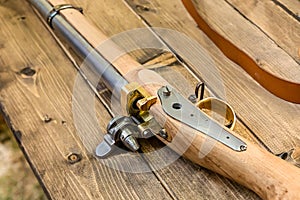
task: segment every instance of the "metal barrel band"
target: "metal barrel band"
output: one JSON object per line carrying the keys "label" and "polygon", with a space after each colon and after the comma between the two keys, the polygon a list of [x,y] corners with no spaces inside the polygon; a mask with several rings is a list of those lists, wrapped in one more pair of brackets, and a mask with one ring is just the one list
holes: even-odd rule
{"label": "metal barrel band", "polygon": [[53,29],[52,22],[53,18],[58,14],[59,14],[61,10],[69,9],[73,9],[77,10],[82,13],[83,13],[83,9],[80,7],[76,7],[70,4],[60,4],[62,5],[57,5],[53,7],[53,8],[49,13],[47,18],[47,22],[49,26]]}

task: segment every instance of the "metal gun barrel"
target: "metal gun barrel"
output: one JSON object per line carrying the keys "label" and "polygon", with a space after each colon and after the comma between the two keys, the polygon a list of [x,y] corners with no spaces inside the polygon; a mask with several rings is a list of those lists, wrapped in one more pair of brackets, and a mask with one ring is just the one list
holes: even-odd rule
{"label": "metal gun barrel", "polygon": [[[101,77],[101,79],[110,91],[114,91],[114,95],[118,98],[120,94],[121,88],[128,83],[103,56],[98,52],[94,48],[84,37],[82,37],[80,33],[72,27],[72,25],[61,16],[58,14],[53,17],[51,21],[51,25],[56,33],[74,50],[77,55],[84,59],[88,66],[94,69]],[[49,14],[55,9],[48,1],[44,0],[28,0],[38,11],[43,18],[47,21]]]}

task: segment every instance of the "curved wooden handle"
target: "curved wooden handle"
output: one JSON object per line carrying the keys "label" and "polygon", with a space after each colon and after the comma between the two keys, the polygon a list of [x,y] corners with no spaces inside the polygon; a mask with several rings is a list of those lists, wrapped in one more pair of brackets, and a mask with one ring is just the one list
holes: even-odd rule
{"label": "curved wooden handle", "polygon": [[[278,157],[277,157],[256,145],[245,139],[241,139],[248,144],[247,150],[242,152],[237,152],[218,142],[214,143],[213,147],[207,155],[203,155],[201,148],[207,140],[207,137],[203,134],[177,121],[166,115],[161,106],[158,104],[151,107],[151,112],[160,123],[165,123],[164,127],[171,136],[172,138],[176,138],[170,143],[158,136],[158,138],[178,153],[182,153],[185,143],[191,143],[189,147],[184,153],[183,155],[190,160],[206,168],[216,172],[247,187],[257,193],[262,199],[300,199],[300,170],[296,167]],[[235,133],[231,131],[231,132],[238,137]]]}

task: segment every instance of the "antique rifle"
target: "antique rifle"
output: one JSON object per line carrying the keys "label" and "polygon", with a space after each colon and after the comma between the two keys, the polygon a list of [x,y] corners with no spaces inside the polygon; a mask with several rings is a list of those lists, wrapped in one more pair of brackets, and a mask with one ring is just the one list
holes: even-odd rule
{"label": "antique rifle", "polygon": [[[208,107],[213,103],[218,106],[225,105],[226,112],[232,121],[231,128],[235,119],[231,107],[217,100],[203,101],[195,105],[188,100],[161,78],[162,85],[152,84],[144,86],[139,78],[139,70],[144,68],[128,55],[124,55],[113,64],[109,63],[105,56],[105,52],[100,52],[93,50],[97,45],[108,38],[105,35],[88,23],[84,16],[79,9],[60,0],[28,0],[46,21],[53,30],[64,41],[82,58],[87,58],[90,66],[101,75],[101,79],[110,90],[116,90],[116,95],[121,101],[122,109],[127,112],[127,116],[113,118],[108,127],[108,134],[104,135],[104,140],[95,151],[95,155],[102,158],[108,157],[114,149],[116,142],[121,141],[125,146],[134,151],[139,148],[137,137],[149,132],[175,151],[196,163],[204,167],[220,174],[243,185],[257,193],[262,199],[300,199],[300,170],[294,166],[245,139],[238,135],[229,128],[217,122],[198,108],[204,106]],[[207,135],[215,141],[213,148],[205,156],[200,148],[207,140]],[[118,47],[111,42],[110,51],[118,51]],[[126,76],[128,72],[136,69],[136,73]],[[157,76],[153,73],[146,72],[150,76]],[[187,149],[182,149],[184,144],[188,144]]]}

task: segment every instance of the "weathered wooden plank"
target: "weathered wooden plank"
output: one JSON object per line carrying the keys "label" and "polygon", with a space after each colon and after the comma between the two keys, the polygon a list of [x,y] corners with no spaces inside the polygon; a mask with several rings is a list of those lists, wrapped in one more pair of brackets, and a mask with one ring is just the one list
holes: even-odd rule
{"label": "weathered wooden plank", "polygon": [[292,15],[299,20],[300,20],[300,2],[297,0],[273,0],[273,2],[274,2],[279,6],[283,8],[281,9],[287,10],[285,11]]}
{"label": "weathered wooden plank", "polygon": [[[228,187],[224,184],[223,183],[222,187],[226,187],[226,188]],[[198,188],[200,189],[196,192],[200,192],[201,190],[201,188]],[[180,193],[180,190],[177,190],[177,193],[179,191]],[[201,184],[200,184],[198,185],[203,185]],[[190,173],[189,171],[188,173]],[[192,171],[191,173],[193,173]],[[188,181],[187,183],[189,183]],[[99,18],[98,17],[98,19],[99,19]],[[252,192],[252,194],[253,194],[253,193]],[[238,194],[237,193],[237,195],[238,195]],[[196,194],[196,196],[197,196],[197,195]],[[222,196],[222,195],[221,194],[221,196]]]}
{"label": "weathered wooden plank", "polygon": [[[247,126],[257,136],[274,152],[280,152],[287,149],[290,149],[299,144],[298,127],[296,124],[299,124],[299,106],[294,104],[288,103],[275,97],[265,90],[250,78],[241,68],[230,61],[220,53],[213,43],[200,31],[197,28],[195,24],[190,18],[186,12],[180,1],[165,1],[161,2],[155,1],[147,2],[127,1],[132,8],[148,22],[152,26],[161,26],[165,28],[171,28],[182,32],[196,39],[204,48],[208,50],[209,54],[215,62],[216,66],[220,71],[226,88],[227,101],[234,107],[239,117]],[[215,13],[214,9],[227,9],[229,6],[217,7],[220,2],[216,2],[213,7],[210,2],[200,1],[205,4],[205,11],[207,20],[212,23],[211,20],[220,15]],[[285,71],[289,74],[290,78],[297,76],[296,68],[299,66],[289,57],[290,62],[294,62],[291,66],[285,65],[287,69]],[[146,7],[153,12],[137,9],[138,6]],[[281,70],[277,71],[277,66],[274,70],[272,66],[272,73],[280,74]],[[191,66],[197,73],[202,74],[196,66]],[[224,31],[221,24],[218,29],[221,33]],[[260,50],[254,54],[260,56]],[[290,68],[295,74],[288,72]],[[223,26],[232,27],[226,23]],[[236,14],[237,19],[242,17]],[[267,37],[261,41],[269,40]],[[225,18],[223,13],[220,17]],[[208,10],[207,4],[211,6]],[[273,57],[271,53],[269,59]],[[217,22],[212,25],[219,24]],[[180,15],[180,20],[177,19]]]}
{"label": "weathered wooden plank", "polygon": [[[160,170],[156,172],[158,177],[166,184],[174,196],[178,199],[245,199],[260,199],[256,194],[244,187],[235,183],[197,165],[185,159],[181,158],[167,167]],[[158,159],[154,161],[151,157],[145,157],[151,163],[163,163],[166,161]],[[171,157],[175,153],[171,150],[163,152],[167,155]],[[155,146],[155,141],[151,141],[151,147],[157,148]],[[143,146],[143,148],[150,146]]]}
{"label": "weathered wooden plank", "polygon": [[[121,1],[112,1],[108,0],[96,1],[86,1],[84,2],[80,0],[69,0],[68,2],[75,4],[73,5],[78,5],[83,8],[86,17],[103,33],[108,37],[112,37],[117,34],[129,30],[139,28],[144,28],[143,24],[138,20],[137,20],[135,15],[129,14],[128,13],[126,5]],[[137,59],[141,63],[142,63],[150,59],[154,56],[161,53],[161,50],[147,49],[142,50],[138,50],[128,53]],[[130,41],[125,41],[126,39],[124,36],[124,42],[134,42],[128,38],[126,38]],[[123,23],[124,17],[126,15],[126,23]],[[96,15],[98,17],[93,17]],[[125,12],[126,14],[122,13]]]}
{"label": "weathered wooden plank", "polygon": [[[249,1],[233,0],[229,0],[228,2],[261,30],[271,38],[276,44],[282,48],[292,57],[300,64],[300,28],[300,22],[294,18],[289,14],[275,4],[274,2],[266,0],[260,1]],[[298,1],[299,5],[300,10],[300,4]]]}
{"label": "weathered wooden plank", "polygon": [[[113,35],[114,25],[118,21],[123,17],[124,13],[129,18],[130,23],[122,23],[122,26],[116,26],[116,33],[121,32],[120,28],[123,26],[123,30],[126,31],[134,29],[138,27],[139,28],[145,27],[145,24],[142,23],[142,21],[137,19],[133,20],[132,16],[136,16],[130,12],[124,4],[120,4],[120,2],[109,1],[105,7],[100,7],[95,11],[88,11],[89,15],[85,16],[94,23],[108,35]],[[187,76],[186,81],[190,83],[189,92],[192,93],[193,87],[197,82],[189,73],[189,72],[182,67],[179,66],[172,72],[176,73],[176,70],[184,76]],[[147,58],[154,57],[154,60],[157,60],[158,66],[171,65],[172,63],[168,63],[169,61],[162,60],[165,59],[164,54],[162,56],[156,57],[156,55],[161,55],[156,52],[150,52],[145,51],[145,53]],[[118,5],[118,8],[123,12],[118,12],[114,15],[115,19],[106,18],[106,14],[111,16],[114,11],[115,13],[115,7],[112,5]],[[169,75],[168,81],[172,82],[177,80],[176,79],[170,80],[177,75],[174,75],[168,71]],[[138,60],[144,60],[142,54],[136,55],[133,57]],[[74,3],[82,7],[88,7],[80,2],[74,1]],[[144,63],[146,66],[156,64],[151,61]],[[188,95],[185,86],[182,86],[182,92]],[[111,28],[108,30],[102,28],[101,26],[105,27],[109,26],[104,23],[108,23]],[[174,60],[176,58],[172,57],[174,58],[169,58]],[[108,19],[105,22],[104,19]],[[97,22],[101,20],[101,23]],[[128,42],[124,40],[124,43]],[[119,45],[124,46],[124,44]],[[179,86],[180,88],[180,83]],[[245,135],[247,138],[246,134]]]}
{"label": "weathered wooden plank", "polygon": [[[197,190],[196,195],[197,193],[198,192],[201,190]],[[190,191],[185,192],[188,193]],[[176,179],[178,178],[176,177],[175,177]],[[189,186],[191,186],[190,184]],[[179,189],[178,191],[180,191]],[[180,195],[182,195],[181,193]],[[190,190],[190,189],[189,188],[189,190]],[[233,194],[233,196],[234,196],[234,195]],[[205,197],[204,196],[204,198],[205,198]]]}
{"label": "weathered wooden plank", "polygon": [[256,27],[244,18],[228,4],[224,1],[194,1],[199,14],[208,22],[210,26],[236,45],[246,53],[264,69],[272,73],[276,73],[277,76],[295,82],[299,82],[300,73],[299,68],[299,64],[294,61],[288,54],[281,49],[263,33]]}
{"label": "weathered wooden plank", "polygon": [[[72,108],[72,92],[76,71],[72,64],[64,55],[46,29],[42,26],[30,7],[25,1],[2,1],[0,5],[1,43],[0,55],[1,77],[1,90],[0,94],[2,110],[31,166],[44,188],[49,198],[54,199],[169,199],[170,197],[153,173],[133,174],[121,172],[108,167],[96,160],[86,148],[78,134],[73,123]],[[104,132],[106,124],[111,117],[101,103],[96,104],[101,114],[100,127]],[[101,139],[97,128],[88,122],[89,127],[86,131],[89,136],[94,139],[96,145]]]}
{"label": "weathered wooden plank", "polygon": [[[200,199],[257,199],[258,197],[252,192],[247,189],[236,184],[212,172],[194,164],[182,158],[179,159],[166,167],[154,172],[157,176],[166,186],[169,192],[173,197],[181,199],[183,198]],[[180,65],[178,65],[176,59],[169,53],[165,53],[146,63],[145,66],[157,72],[172,85],[182,92],[183,96],[189,96],[192,92],[193,87],[191,83],[197,83],[194,77],[189,73]],[[166,164],[170,159],[177,156],[172,150],[168,149],[163,152],[161,156],[148,155],[147,152],[158,151],[163,147],[161,142],[151,138],[150,142],[142,141],[142,150],[145,154],[143,156],[148,162],[152,169],[157,169]],[[251,134],[238,120],[235,130],[239,134],[252,141],[257,143],[256,139]]]}
{"label": "weathered wooden plank", "polygon": [[[226,196],[224,197],[222,191],[230,190],[227,185],[229,183],[227,182],[225,183],[223,183],[221,187],[214,187],[214,189],[218,190],[222,190],[221,191],[218,195],[217,194],[218,198],[227,198]],[[185,185],[186,189],[185,188],[184,193],[188,193],[192,194],[192,193],[188,191],[193,190],[191,189],[195,190],[194,185],[189,182],[191,181],[186,180],[186,183],[182,182],[182,185]],[[232,194],[230,195],[233,199],[233,196],[238,196],[241,198],[246,197],[242,196],[246,194],[247,198],[251,193],[250,197],[252,194],[252,198],[258,198],[250,192],[243,194],[239,194],[235,191],[232,191]],[[182,194],[182,191],[184,190],[176,188],[173,184],[171,188],[169,187],[172,193],[173,193],[174,190],[176,190],[176,196],[184,196],[188,194]],[[195,191],[194,191],[193,195],[190,195],[191,198],[199,198],[197,194],[202,194],[202,188],[200,188],[200,185],[204,185],[200,182],[199,183],[199,188]],[[112,11],[107,8],[104,10],[99,11],[96,13],[94,13],[96,19],[100,20],[103,15],[101,15],[99,17],[99,13],[103,13],[107,12],[111,13]],[[170,184],[173,180],[174,182],[173,178],[179,179],[177,178],[179,177],[172,177],[172,179],[167,181],[167,184]],[[173,168],[171,168],[172,173],[176,173],[174,172],[177,171],[177,168],[175,167]],[[187,174],[195,174],[193,171],[187,170]],[[198,181],[202,180],[201,179],[199,174],[198,177]],[[162,176],[160,172],[157,173],[159,174],[157,175]],[[125,12],[126,11],[121,12],[124,14]],[[126,16],[130,15],[126,13]],[[181,82],[177,80],[177,82],[181,83]],[[185,89],[185,87],[182,87],[182,89]],[[172,75],[168,75],[171,77],[172,77]],[[178,84],[180,88],[180,84],[176,83]],[[231,185],[230,187],[235,187]],[[101,19],[102,23],[104,23]],[[167,68],[166,71],[168,71],[169,72]],[[101,26],[101,24],[98,25]],[[245,133],[244,130],[243,133]]]}

